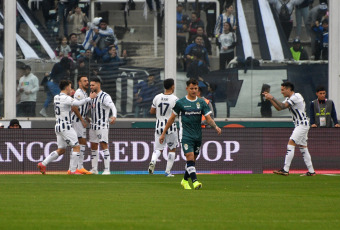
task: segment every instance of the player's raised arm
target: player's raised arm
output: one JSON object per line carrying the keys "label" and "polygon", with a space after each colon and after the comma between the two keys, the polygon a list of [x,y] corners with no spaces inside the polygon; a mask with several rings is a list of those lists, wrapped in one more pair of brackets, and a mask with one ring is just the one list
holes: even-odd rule
{"label": "player's raised arm", "polygon": [[287,102],[283,103],[279,101],[275,98],[269,93],[267,92],[263,92],[265,93],[261,93],[265,96],[266,99],[270,101],[272,105],[276,108],[276,110],[280,111],[282,110],[290,107],[290,104]]}
{"label": "player's raised arm", "polygon": [[175,120],[176,116],[172,111],[172,113],[168,121],[167,122],[165,127],[159,139],[159,142],[162,144],[165,138],[165,135],[167,131],[173,123]]}

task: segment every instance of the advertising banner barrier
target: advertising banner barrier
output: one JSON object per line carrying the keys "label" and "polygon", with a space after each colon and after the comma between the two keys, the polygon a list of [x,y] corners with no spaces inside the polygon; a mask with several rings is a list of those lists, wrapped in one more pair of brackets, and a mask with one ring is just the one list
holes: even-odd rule
{"label": "advertising banner barrier", "polygon": [[[203,130],[203,138],[201,151],[196,164],[198,173],[219,174],[239,174],[266,173],[283,166],[287,143],[293,129],[289,128],[224,128],[221,136],[217,135],[215,131],[207,128]],[[2,129],[0,139],[0,174],[38,173],[37,164],[57,148],[56,137],[53,129]],[[109,138],[109,149],[111,157],[111,173],[116,174],[147,174],[148,165],[151,159],[154,146],[154,129],[110,129]],[[340,167],[339,141],[340,135],[338,129],[311,129],[309,136],[309,149],[315,169],[325,171],[337,171]],[[66,153],[55,161],[49,164],[47,168],[47,173],[66,173],[69,167],[70,154],[71,150],[68,146]],[[174,173],[183,173],[185,163],[185,159],[182,149],[178,148],[176,152],[176,159],[172,171]],[[304,163],[298,148],[296,148],[291,170],[306,170]],[[162,153],[156,166],[156,174],[164,173],[168,151]],[[85,152],[85,168],[91,169],[90,148],[90,142]],[[103,170],[103,155],[100,150],[99,171]]]}

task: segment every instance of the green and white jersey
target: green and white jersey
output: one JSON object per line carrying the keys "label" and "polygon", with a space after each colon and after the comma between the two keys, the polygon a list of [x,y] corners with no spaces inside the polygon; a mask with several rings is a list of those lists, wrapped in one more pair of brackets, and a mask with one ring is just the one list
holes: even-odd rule
{"label": "green and white jersey", "polygon": [[180,140],[184,139],[189,140],[202,140],[201,123],[202,115],[206,116],[212,113],[209,107],[206,102],[202,99],[197,97],[195,100],[190,100],[186,98],[188,97],[183,97],[177,101],[173,109],[175,115],[179,116],[179,120],[180,130],[179,134]]}

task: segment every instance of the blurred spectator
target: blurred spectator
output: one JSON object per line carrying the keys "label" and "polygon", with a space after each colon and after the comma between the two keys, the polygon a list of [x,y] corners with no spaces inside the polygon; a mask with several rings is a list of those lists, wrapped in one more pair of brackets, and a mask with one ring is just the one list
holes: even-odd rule
{"label": "blurred spectator", "polygon": [[[106,36],[103,40],[99,43],[103,45],[100,46],[99,47],[95,41],[90,42],[93,47],[93,56],[94,60],[98,63],[100,63],[104,60],[101,59],[107,54],[108,54],[108,49],[109,51],[110,47],[115,47],[117,51],[118,50],[116,46],[115,45],[115,37],[111,36]],[[102,44],[102,41],[103,42],[105,43]]]}
{"label": "blurred spectator", "polygon": [[215,93],[217,85],[213,83],[210,83],[208,86],[208,95],[207,93],[206,97],[211,103],[213,108],[214,116],[215,117],[217,117],[217,112],[216,108],[215,99],[216,93]]}
{"label": "blurred spectator", "polygon": [[219,0],[220,8],[220,12],[217,13],[222,14],[223,13],[224,5],[226,2],[226,6],[232,5],[233,4],[233,0]]}
{"label": "blurred spectator", "polygon": [[[207,50],[209,55],[212,55],[212,52],[211,43],[208,38],[208,37],[204,32],[204,27],[200,26],[197,29],[197,35],[198,35],[202,36],[203,40],[204,46]],[[190,44],[194,42],[194,40],[189,38],[188,44]]]}
{"label": "blurred spectator", "polygon": [[325,87],[321,86],[318,86],[316,90],[317,99],[311,102],[310,107],[310,121],[311,127],[327,127],[329,128],[333,126],[332,123],[332,119],[335,127],[340,127],[339,123],[338,125],[337,115],[334,104],[332,100],[326,99],[326,91]]}
{"label": "blurred spectator", "polygon": [[100,75],[103,83],[102,86],[102,90],[110,95],[114,103],[116,100],[116,82],[118,75],[119,66],[124,65],[127,63],[127,54],[125,49],[123,53],[123,58],[118,57],[117,52],[115,46],[111,46],[108,50],[108,53],[103,56],[103,63],[100,70]]}
{"label": "blurred spectator", "polygon": [[4,124],[0,123],[0,129],[3,129],[4,128]]}
{"label": "blurred spectator", "polygon": [[219,36],[220,50],[220,59],[219,57],[220,65],[220,70],[224,70],[225,69],[227,64],[234,58],[234,49],[236,45],[236,36],[231,27],[231,25],[229,22],[225,22],[223,26],[224,29],[222,34]]}
{"label": "blurred spectator", "polygon": [[314,0],[303,0],[302,3],[296,5],[295,8],[296,27],[296,38],[300,38],[301,34],[302,23],[302,19],[303,19],[306,31],[306,34],[310,36],[309,34],[310,32],[309,28],[308,21],[309,8],[311,4],[312,4]]}
{"label": "blurred spectator", "polygon": [[59,45],[55,50],[55,55],[61,59],[63,57],[70,57],[71,55],[71,49],[69,45],[68,46],[68,41],[67,37],[63,36],[60,40],[60,44]]}
{"label": "blurred spectator", "polygon": [[42,11],[45,22],[45,25],[47,29],[50,36],[56,38],[58,37],[58,33],[57,14],[57,10],[55,6],[55,1],[47,0],[43,0],[42,5]]}
{"label": "blurred spectator", "polygon": [[87,23],[89,21],[85,13],[82,13],[81,8],[78,6],[76,6],[73,13],[73,11],[70,11],[67,18],[68,22],[71,27],[71,33],[73,33],[77,35],[78,43],[82,43],[84,41],[85,35],[85,34],[81,31],[83,28]]}
{"label": "blurred spectator", "polygon": [[47,97],[41,110],[40,113],[42,116],[47,117],[47,111],[46,111],[54,96],[60,93],[59,82],[62,80],[71,78],[70,77],[72,64],[73,64],[71,60],[67,57],[63,57],[60,61],[54,65],[50,74],[48,80],[46,84]]}
{"label": "blurred spectator", "polygon": [[140,117],[139,115],[141,109],[143,115],[141,116],[144,118],[148,117],[149,111],[154,97],[158,94],[162,92],[162,87],[159,86],[161,85],[156,83],[155,76],[151,75],[149,75],[147,79],[147,80],[141,82],[134,86],[134,94],[136,102],[134,110],[135,110],[135,117]]}
{"label": "blurred spectator", "polygon": [[312,30],[310,34],[311,38],[311,42],[312,56],[315,56],[315,47],[316,47],[315,43],[316,39],[316,35],[314,32],[313,27],[315,26],[316,22],[321,23],[323,19],[327,17],[327,12],[328,8],[326,4],[324,3],[322,3],[312,8],[309,13],[308,18],[308,24],[310,29]]}
{"label": "blurred spectator", "polygon": [[192,12],[191,17],[191,21],[189,25],[189,40],[193,40],[197,34],[197,29],[200,25],[201,26],[204,28],[204,23],[199,17],[197,12]]}
{"label": "blurred spectator", "polygon": [[179,58],[179,65],[182,64],[183,66],[184,71],[185,69],[185,62],[183,56],[185,54],[185,50],[187,45],[186,40],[186,35],[188,27],[189,22],[189,18],[187,15],[183,15],[182,13],[183,9],[183,5],[180,3],[178,3],[177,8],[176,16],[177,20],[177,55]]}
{"label": "blurred spectator", "polygon": [[[206,26],[206,33],[209,38],[215,37],[214,36],[214,29],[216,22],[216,13],[217,15],[216,8],[216,3],[209,3],[209,2],[205,4],[204,10],[206,14],[207,25]],[[221,6],[223,10],[223,8],[221,5],[220,8]],[[218,12],[219,14],[221,13],[219,12]]]}
{"label": "blurred spectator", "polygon": [[209,72],[210,65],[207,51],[204,47],[203,44],[203,40],[202,36],[198,35],[197,35],[195,39],[195,42],[191,44],[186,48],[185,55],[187,62],[187,77],[189,78],[193,78],[197,80],[202,81],[204,80],[204,76]]}
{"label": "blurred spectator", "polygon": [[18,120],[16,119],[12,119],[10,122],[9,126],[7,127],[10,129],[21,129],[22,128]]}
{"label": "blurred spectator", "polygon": [[309,58],[309,57],[306,51],[301,44],[300,40],[297,38],[293,40],[293,45],[290,49],[290,50],[292,54],[293,59],[296,61],[304,60],[308,60]]}
{"label": "blurred spectator", "polygon": [[78,43],[78,39],[76,34],[75,33],[71,33],[69,37],[69,46],[71,49],[71,56],[74,61],[75,61],[78,56],[79,55],[81,50],[84,50],[84,47],[80,44]]}
{"label": "blurred spectator", "polygon": [[288,42],[293,26],[293,21],[291,16],[293,12],[294,8],[294,6],[299,5],[304,0],[268,0],[273,6],[276,10],[279,16],[280,23],[281,25],[287,40]]}
{"label": "blurred spectator", "polygon": [[321,26],[319,22],[320,21],[316,21],[314,26],[312,28],[315,34],[315,60],[320,60],[321,57],[323,61],[324,60],[328,60],[328,19],[324,19],[322,22]]}
{"label": "blurred spectator", "polygon": [[27,66],[24,66],[24,75],[20,78],[17,90],[20,94],[20,103],[18,107],[17,116],[20,117],[35,117],[35,111],[36,105],[37,93],[39,90],[39,81],[37,77],[32,73],[31,72],[31,68],[29,65],[25,65]]}
{"label": "blurred spectator", "polygon": [[[202,93],[202,89],[203,88],[199,87],[197,93],[197,97],[198,97],[204,100],[208,106],[210,110],[212,113],[210,115],[213,120],[215,116],[214,115],[213,108],[212,104],[209,99],[205,98]],[[205,116],[203,114],[202,116],[201,123],[201,127],[203,128],[210,127],[206,120]]]}
{"label": "blurred spectator", "polygon": [[261,102],[259,103],[261,107],[260,111],[261,113],[261,117],[272,117],[272,112],[271,107],[272,105],[270,101],[265,99],[265,96],[262,94],[265,92],[270,93],[270,85],[266,84],[263,84],[262,87],[260,95],[260,98]]}
{"label": "blurred spectator", "polygon": [[61,20],[63,23],[63,33],[66,38],[68,35],[68,27],[67,18],[68,12],[74,9],[78,4],[79,0],[58,0],[57,10],[58,14],[58,18],[57,19],[59,26],[59,31],[61,31]]}
{"label": "blurred spectator", "polygon": [[223,32],[223,26],[225,22],[229,22],[235,32],[237,23],[236,18],[233,14],[233,6],[231,5],[226,5],[225,10],[225,12],[220,15],[216,22],[215,29],[215,35],[217,39]]}
{"label": "blurred spectator", "polygon": [[103,19],[102,18],[99,24],[99,28],[94,28],[93,30],[95,34],[93,37],[93,39],[96,43],[98,48],[103,49],[105,46],[105,42],[104,42],[106,37],[113,37],[114,39],[114,45],[116,46],[118,45],[118,40],[116,37],[112,28],[108,26],[107,21]]}

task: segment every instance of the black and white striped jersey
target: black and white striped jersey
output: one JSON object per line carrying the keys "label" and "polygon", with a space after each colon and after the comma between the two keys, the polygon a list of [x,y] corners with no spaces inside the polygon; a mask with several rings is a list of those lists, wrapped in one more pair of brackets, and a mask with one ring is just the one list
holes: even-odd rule
{"label": "black and white striped jersey", "polygon": [[291,114],[293,119],[293,123],[295,124],[295,127],[301,125],[309,126],[309,120],[306,113],[305,103],[304,99],[300,93],[295,93],[289,98],[287,97],[285,101],[282,103],[288,102],[290,105],[289,110]]}
{"label": "black and white striped jersey", "polygon": [[110,110],[112,111],[112,115],[113,117],[117,117],[117,111],[115,106],[112,100],[110,95],[102,91],[98,93],[96,98],[92,99],[91,104],[91,129],[96,130],[104,129],[108,129],[109,127],[109,120]]}
{"label": "black and white striped jersey", "polygon": [[[155,132],[158,134],[162,134],[166,124],[170,117],[172,113],[172,110],[176,103],[178,99],[175,95],[171,94],[172,95],[166,95],[162,93],[157,95],[156,95],[153,100],[152,107],[156,109],[156,117],[157,119],[156,124],[156,128]],[[174,122],[171,127],[169,127],[166,134],[169,134],[177,131],[176,124],[176,122]]]}
{"label": "black and white striped jersey", "polygon": [[76,101],[71,97],[63,93],[59,93],[61,94],[55,96],[54,99],[54,107],[56,120],[55,131],[57,132],[61,132],[66,130],[70,130],[72,128],[71,119],[71,107],[74,106],[79,106],[84,104],[90,101],[91,100],[89,97],[81,100],[80,101]]}
{"label": "black and white striped jersey", "polygon": [[[83,90],[79,88],[75,91],[74,98],[76,100],[80,100],[84,99],[88,97],[88,94]],[[83,105],[79,106],[79,111],[82,117],[85,118],[90,106],[90,103],[86,103]],[[79,122],[80,120],[76,115],[76,114],[72,112],[71,119],[72,117],[72,122]]]}

